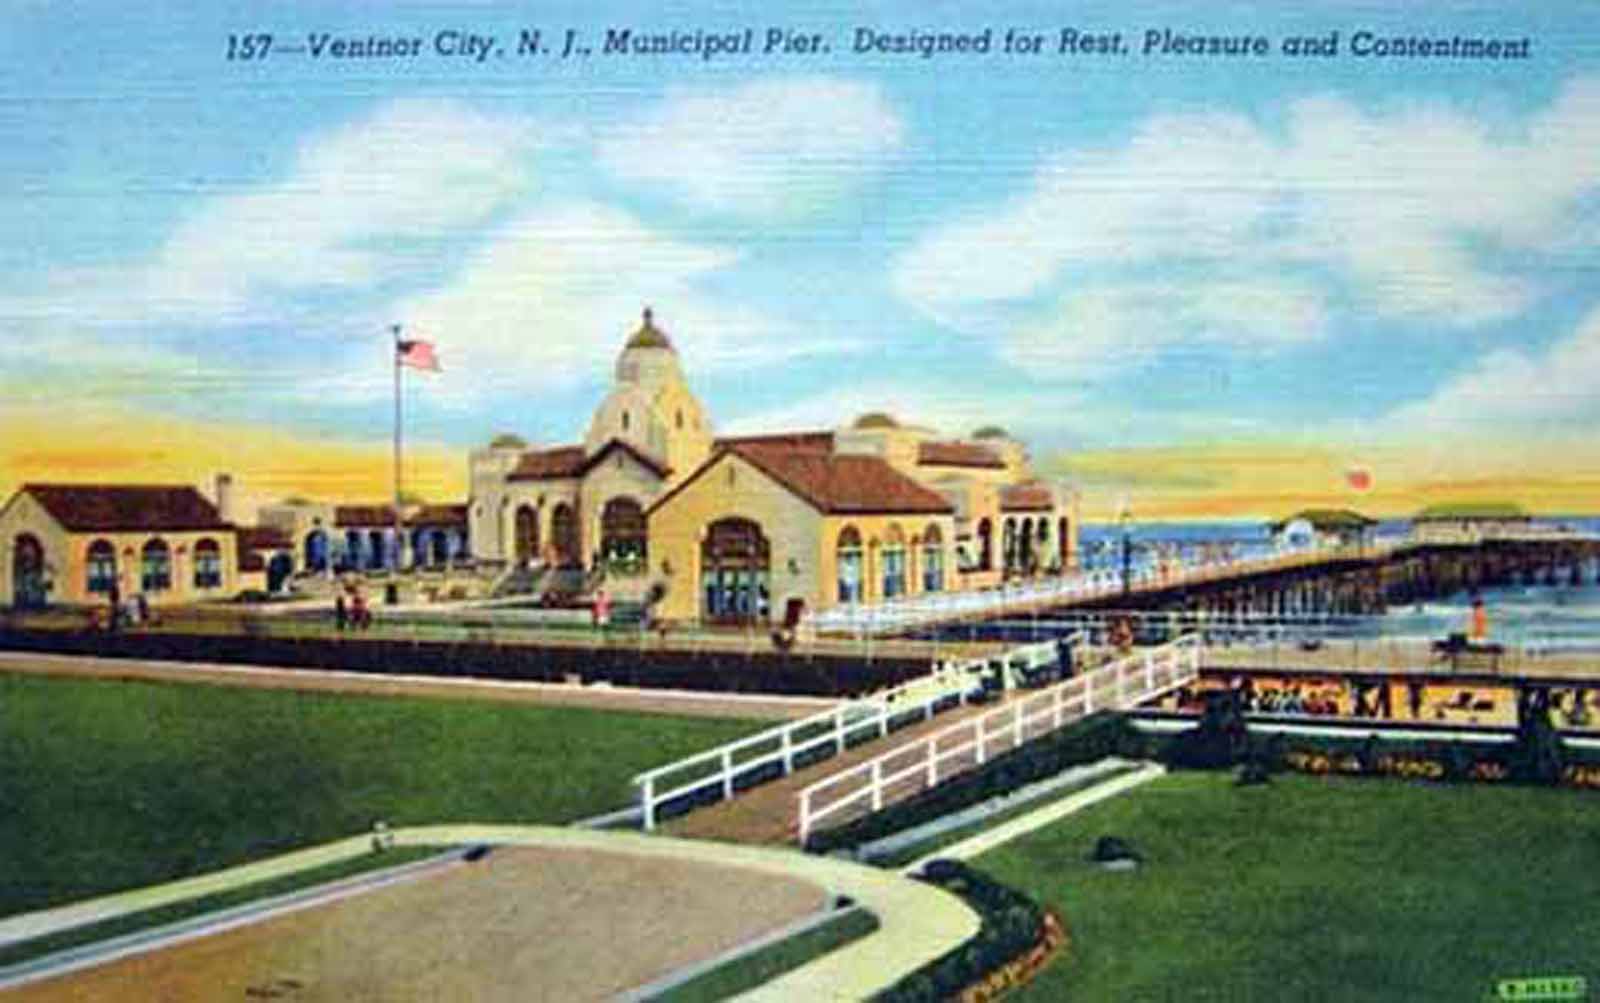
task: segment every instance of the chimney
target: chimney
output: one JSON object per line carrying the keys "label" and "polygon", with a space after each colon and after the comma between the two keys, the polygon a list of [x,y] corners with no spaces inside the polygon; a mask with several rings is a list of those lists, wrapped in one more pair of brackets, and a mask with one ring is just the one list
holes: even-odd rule
{"label": "chimney", "polygon": [[230,473],[217,473],[215,477],[215,503],[219,517],[224,522],[233,523],[233,480]]}

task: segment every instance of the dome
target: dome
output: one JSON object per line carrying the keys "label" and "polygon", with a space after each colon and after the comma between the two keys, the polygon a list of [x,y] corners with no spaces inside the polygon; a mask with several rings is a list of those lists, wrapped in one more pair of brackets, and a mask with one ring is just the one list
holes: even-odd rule
{"label": "dome", "polygon": [[672,351],[673,347],[666,334],[653,324],[653,311],[648,306],[643,310],[641,326],[631,335],[624,349],[658,348]]}
{"label": "dome", "polygon": [[899,423],[890,415],[884,412],[875,411],[863,414],[856,419],[853,426],[856,429],[886,429],[899,427]]}
{"label": "dome", "polygon": [[1009,434],[1002,427],[995,425],[987,425],[978,429],[972,434],[972,438],[977,440],[996,439],[1009,439]]}

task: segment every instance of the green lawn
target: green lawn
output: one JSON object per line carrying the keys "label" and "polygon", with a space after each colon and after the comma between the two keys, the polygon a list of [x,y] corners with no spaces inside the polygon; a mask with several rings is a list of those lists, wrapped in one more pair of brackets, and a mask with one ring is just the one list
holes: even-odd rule
{"label": "green lawn", "polygon": [[[1059,911],[1072,937],[1068,952],[1016,998],[1020,1000],[1471,1000],[1487,999],[1497,979],[1534,975],[1585,975],[1593,987],[1600,979],[1600,794],[1573,791],[1279,776],[1269,786],[1236,788],[1226,773],[1183,773],[1160,779],[980,857],[977,866]],[[1096,837],[1123,835],[1147,856],[1137,872],[1106,872],[1085,861]]]}
{"label": "green lawn", "polygon": [[183,877],[366,831],[380,817],[395,826],[443,822],[563,823],[629,804],[632,774],[760,729],[764,724],[483,702],[333,695],[191,685],[69,680],[0,673],[0,916]]}

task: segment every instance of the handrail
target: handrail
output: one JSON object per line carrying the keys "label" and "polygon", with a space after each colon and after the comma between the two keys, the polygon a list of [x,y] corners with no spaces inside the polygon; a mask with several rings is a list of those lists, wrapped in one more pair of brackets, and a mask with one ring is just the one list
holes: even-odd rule
{"label": "handrail", "polygon": [[[1123,709],[1198,677],[1201,647],[1197,635],[1187,635],[1162,647],[1137,652],[1091,672],[1076,676],[975,718],[963,721],[811,784],[797,794],[797,829],[802,846],[821,821],[867,801],[872,812],[881,809],[897,787],[915,779],[915,790],[925,790],[988,759],[994,742],[1002,742],[1006,751],[1090,715],[1098,706]],[[853,784],[852,788],[824,801],[823,795]],[[954,759],[953,769],[940,769]]]}
{"label": "handrail", "polygon": [[[1080,644],[1084,636],[1076,633],[1061,639],[1020,646],[991,658],[979,657],[936,664],[928,673],[856,700],[846,701],[827,710],[747,736],[636,775],[632,782],[638,789],[645,830],[653,830],[661,804],[712,785],[720,785],[724,798],[731,796],[737,776],[779,763],[785,775],[793,771],[796,756],[830,744],[841,753],[851,735],[875,728],[880,738],[888,733],[891,720],[918,712],[927,720],[937,712],[937,706],[953,697],[962,705],[981,684],[981,677],[996,658],[1008,666],[1017,659],[1031,666],[1040,664],[1047,654],[1053,658],[1061,645]],[[718,768],[669,789],[659,790],[663,778],[712,763]],[[772,751],[736,762],[737,753],[776,742]],[[824,730],[806,736],[802,732],[820,728]]]}

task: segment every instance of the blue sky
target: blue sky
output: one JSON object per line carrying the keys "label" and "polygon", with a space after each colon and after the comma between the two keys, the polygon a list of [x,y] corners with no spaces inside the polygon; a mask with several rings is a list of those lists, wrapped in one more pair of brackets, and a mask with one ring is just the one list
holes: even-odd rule
{"label": "blue sky", "polygon": [[[62,408],[260,425],[301,437],[382,441],[389,432],[388,324],[400,322],[436,341],[447,372],[411,383],[412,436],[448,445],[474,444],[503,429],[543,442],[577,440],[642,305],[652,304],[721,430],[821,427],[878,408],[958,434],[995,419],[1031,442],[1037,454],[1244,443],[1312,444],[1358,455],[1415,443],[1433,463],[1515,457],[1557,441],[1585,449],[1600,408],[1600,63],[1593,5],[1298,5],[1006,4],[979,13],[956,5],[718,5],[240,4],[196,14],[174,6],[21,2],[0,23],[0,194],[11,239],[0,243],[0,406],[22,416]],[[535,27],[558,49],[567,28],[597,48],[606,28],[819,31],[833,50],[825,55],[517,57],[517,32]],[[1055,35],[1066,26],[1139,38],[1152,27],[1197,34],[1341,35],[1334,58],[1055,55]],[[280,50],[311,35],[420,37],[424,53],[410,60],[225,59],[228,33],[271,31]],[[855,30],[1038,33],[1050,51],[1039,56],[852,53]],[[1347,49],[1354,33],[1532,39],[1529,60],[1356,59]],[[507,52],[481,63],[433,54],[434,36],[448,29],[494,36]]]}

